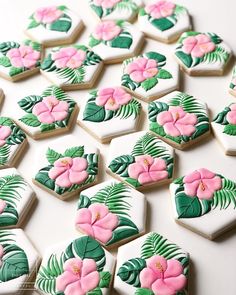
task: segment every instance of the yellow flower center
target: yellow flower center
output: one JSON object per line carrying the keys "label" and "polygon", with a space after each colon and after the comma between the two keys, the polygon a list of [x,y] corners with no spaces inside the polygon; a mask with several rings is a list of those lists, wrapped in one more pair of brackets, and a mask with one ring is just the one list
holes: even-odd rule
{"label": "yellow flower center", "polygon": [[180,118],[180,114],[177,112],[175,115],[175,122]]}
{"label": "yellow flower center", "polygon": [[79,275],[81,271],[79,267],[78,266],[74,264],[72,267],[74,274]]}
{"label": "yellow flower center", "polygon": [[206,189],[204,184],[201,180],[199,186],[202,191],[206,191],[204,190]]}
{"label": "yellow flower center", "polygon": [[69,164],[70,163],[66,160],[61,160],[61,163],[65,165]]}
{"label": "yellow flower center", "polygon": [[163,274],[164,270],[160,262],[157,262],[156,264],[156,268],[161,272],[162,272]]}
{"label": "yellow flower center", "polygon": [[102,217],[101,216],[99,212],[97,212],[95,216],[95,219],[98,220]]}
{"label": "yellow flower center", "polygon": [[108,102],[112,107],[115,103],[115,102],[114,98],[110,97],[108,101]]}
{"label": "yellow flower center", "polygon": [[143,162],[145,166],[149,166],[149,163],[147,159],[143,159],[145,160]]}

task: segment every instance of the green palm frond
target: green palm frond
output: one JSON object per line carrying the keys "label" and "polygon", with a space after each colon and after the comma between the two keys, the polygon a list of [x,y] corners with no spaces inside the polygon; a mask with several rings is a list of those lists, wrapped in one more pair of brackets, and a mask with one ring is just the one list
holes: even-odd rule
{"label": "green palm frond", "polygon": [[0,148],[0,165],[5,165],[7,162],[9,158],[10,152],[10,146],[6,144],[1,147]]}
{"label": "green palm frond", "polygon": [[220,62],[223,63],[227,62],[227,61],[229,58],[229,54],[223,47],[219,46],[217,46],[215,50],[204,55],[203,60],[203,62],[210,63]]}
{"label": "green palm frond", "polygon": [[123,183],[112,183],[112,184],[105,187],[96,193],[96,195],[91,198],[91,202],[94,203],[102,203],[106,205],[112,213],[122,216],[129,216],[128,212],[131,206],[130,205],[125,199],[129,198],[131,197],[127,194],[130,192],[130,188]]}
{"label": "green palm frond", "polygon": [[135,2],[131,1],[124,1],[126,0],[122,1],[116,4],[115,8],[117,8],[120,12],[124,10],[131,11],[135,11],[139,8],[138,7]]}
{"label": "green palm frond", "polygon": [[81,66],[81,67],[73,69],[69,68],[66,68],[57,70],[57,73],[60,79],[66,79],[65,83],[75,84],[83,82],[83,81],[85,74],[85,70],[84,66]]}
{"label": "green palm frond", "polygon": [[58,259],[56,255],[52,254],[49,259],[46,267],[42,265],[39,270],[37,277],[36,282],[37,287],[44,292],[49,294],[56,295],[57,294],[56,287],[56,278],[63,273],[63,265],[65,261],[65,256],[62,254],[59,259]]}
{"label": "green palm frond", "polygon": [[0,244],[12,242],[15,242],[15,239],[11,238],[15,235],[13,233],[7,230],[0,230]]}
{"label": "green palm frond", "polygon": [[15,201],[19,201],[21,199],[21,195],[19,191],[19,190],[23,190],[26,185],[26,183],[23,178],[19,175],[9,175],[0,178],[0,199],[1,199],[14,206],[16,205]]}
{"label": "green palm frond", "polygon": [[164,146],[160,144],[161,142],[158,138],[150,133],[147,133],[139,139],[136,143],[134,147],[132,152],[132,156],[137,157],[135,156],[145,155],[149,155],[155,158],[156,157],[168,157],[170,156],[168,151],[167,150]]}
{"label": "green palm frond", "polygon": [[222,188],[214,193],[214,196],[212,200],[212,209],[214,209],[219,206],[221,210],[222,209],[226,209],[232,204],[234,209],[235,207],[236,209],[236,183],[228,179],[223,178],[222,181]]}
{"label": "green palm frond", "polygon": [[44,90],[44,91],[42,95],[43,97],[50,96],[54,96],[58,99],[60,100],[64,100],[64,99],[68,98],[68,94],[65,92],[60,88],[56,86],[51,86]]}
{"label": "green palm frond", "polygon": [[202,115],[206,116],[207,114],[205,110],[204,105],[198,100],[192,96],[185,93],[178,93],[175,97],[171,99],[170,106],[181,106],[184,110],[186,112],[190,113],[194,113],[197,115]]}
{"label": "green palm frond", "polygon": [[141,253],[141,257],[145,259],[147,259],[155,255],[159,255],[164,257],[166,259],[172,259],[172,258],[176,259],[181,260],[186,257],[186,253],[183,252],[182,249],[175,244],[171,243],[166,239],[162,236],[157,233],[153,232],[149,234],[144,243],[142,246]]}
{"label": "green palm frond", "polygon": [[138,116],[141,110],[141,103],[134,99],[132,99],[129,103],[121,106],[117,111],[115,115],[115,117],[119,117],[119,116],[123,119],[125,119],[133,115],[135,119]]}

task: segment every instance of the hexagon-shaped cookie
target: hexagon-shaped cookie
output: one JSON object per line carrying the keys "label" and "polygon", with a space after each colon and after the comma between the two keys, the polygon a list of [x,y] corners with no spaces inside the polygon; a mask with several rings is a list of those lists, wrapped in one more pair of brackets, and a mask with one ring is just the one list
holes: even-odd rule
{"label": "hexagon-shaped cookie", "polygon": [[56,46],[64,44],[69,44],[74,42],[83,27],[83,23],[80,17],[64,5],[58,6],[51,6],[41,7],[35,10],[31,15],[28,20],[27,26],[25,30],[26,35],[31,39],[45,46]]}
{"label": "hexagon-shaped cookie", "polygon": [[200,168],[200,169],[193,171],[183,177],[180,177],[174,180],[170,187],[171,196],[174,210],[174,215],[176,222],[185,227],[209,239],[214,239],[224,232],[236,225],[236,206],[235,208],[236,200],[236,183],[231,180],[226,178],[220,174],[210,171],[205,168]]}
{"label": "hexagon-shaped cookie", "polygon": [[[69,294],[73,291],[74,294],[97,294],[106,295],[110,294],[110,289],[113,279],[115,268],[115,258],[107,251],[95,240],[88,236],[80,236],[79,238],[69,241],[53,245],[46,250],[36,279],[35,288],[42,294],[48,295],[61,294]],[[48,276],[50,276],[50,280],[48,280]]]}
{"label": "hexagon-shaped cookie", "polygon": [[122,62],[124,59],[132,57],[139,53],[141,49],[144,42],[144,38],[143,33],[138,30],[135,26],[127,22],[120,20],[106,20],[98,23],[91,34],[89,40],[89,45],[94,51],[97,54],[103,59],[104,63],[110,64]]}
{"label": "hexagon-shaped cookie", "polygon": [[82,126],[87,131],[93,135],[98,140],[103,143],[109,142],[112,138],[131,132],[136,131],[137,129],[141,112],[141,103],[132,97],[126,90],[121,87],[113,87],[109,87],[92,90],[88,95],[87,100],[82,104],[78,119],[78,124]]}
{"label": "hexagon-shaped cookie", "polygon": [[121,78],[121,82],[122,86],[126,87],[129,91],[137,97],[145,101],[150,101],[158,98],[174,90],[178,89],[179,85],[179,68],[178,66],[171,57],[167,57],[162,54],[155,52],[148,52],[136,57],[128,59],[123,62],[123,73]]}
{"label": "hexagon-shaped cookie", "polygon": [[51,82],[64,90],[76,89],[80,89],[91,88],[98,77],[103,67],[103,63],[100,57],[92,51],[87,47],[83,45],[69,45],[66,47],[61,47],[53,48],[47,55],[44,59],[41,65],[41,73]]}
{"label": "hexagon-shaped cookie", "polygon": [[231,81],[229,87],[229,92],[234,96],[236,96],[236,64],[233,69]]}
{"label": "hexagon-shaped cookie", "polygon": [[188,285],[189,267],[190,259],[188,253],[175,244],[159,234],[154,232],[151,232],[123,246],[119,247],[117,258],[117,264],[114,282],[114,288],[118,294],[124,295],[137,294],[145,294],[149,295],[160,294],[173,295],[184,294],[188,295]]}
{"label": "hexagon-shaped cookie", "polygon": [[39,255],[25,234],[23,230],[19,229],[14,229],[12,230],[0,230],[0,256],[1,268],[0,277],[1,283],[0,294],[5,295],[20,294],[25,288],[26,284],[31,285],[41,259]]}
{"label": "hexagon-shaped cookie", "polygon": [[148,107],[149,126],[149,130],[155,133],[160,138],[169,144],[179,149],[183,149],[195,143],[209,135],[210,131],[210,126],[207,107],[205,103],[197,99],[192,96],[182,92],[175,91],[158,100],[151,102]]}
{"label": "hexagon-shaped cookie", "polygon": [[31,187],[15,168],[10,168],[6,169],[0,170],[0,229],[5,228],[19,227],[22,223],[35,200],[35,194]]}
{"label": "hexagon-shaped cookie", "polygon": [[230,155],[236,155],[236,103],[231,103],[230,105],[226,107],[219,113],[216,116],[213,120],[211,124],[215,137],[216,137],[222,146],[225,152],[225,154]]}
{"label": "hexagon-shaped cookie", "polygon": [[63,136],[49,144],[47,143],[38,151],[38,155],[35,157],[36,161],[35,160],[36,173],[33,179],[34,183],[43,189],[63,200],[76,195],[80,191],[85,188],[95,184],[97,181],[98,169],[99,151],[96,147],[87,144],[82,140],[74,136],[68,135],[67,136]]}
{"label": "hexagon-shaped cookie", "polygon": [[122,182],[110,180],[92,187],[81,192],[78,205],[75,221],[75,226],[79,231],[88,235],[95,239],[106,247],[113,247],[125,243],[130,240],[135,238],[145,232],[146,218],[146,203],[145,196],[141,193],[131,188]]}
{"label": "hexagon-shaped cookie", "polygon": [[24,151],[27,145],[27,139],[25,134],[19,127],[19,126],[14,123],[10,118],[6,117],[0,117],[0,169],[14,166],[18,161],[22,152]]}
{"label": "hexagon-shaped cookie", "polygon": [[137,14],[139,7],[143,6],[143,1],[141,0],[117,0],[113,1],[95,0],[89,0],[89,4],[91,8],[99,19],[106,20],[118,20],[133,21],[135,18]]}
{"label": "hexagon-shaped cookie", "polygon": [[188,12],[186,8],[170,1],[155,0],[150,2],[143,8],[139,9],[138,22],[139,26],[142,32],[144,32],[147,36],[162,42],[169,43],[174,42],[184,32],[190,30],[191,26],[190,18]]}
{"label": "hexagon-shaped cookie", "polygon": [[222,75],[226,66],[230,59],[232,54],[231,50],[228,46],[219,36],[214,33],[205,33],[190,31],[182,34],[178,42],[174,55],[177,61],[181,67],[187,74],[195,76],[200,75]]}
{"label": "hexagon-shaped cookie", "polygon": [[25,78],[39,72],[39,70],[41,59],[41,49],[42,51],[41,45],[37,43],[30,40],[26,40],[21,44],[14,41],[8,41],[0,43],[0,76],[3,78],[14,82]]}
{"label": "hexagon-shaped cookie", "polygon": [[35,139],[45,138],[52,135],[56,135],[64,133],[68,131],[71,127],[75,121],[78,113],[78,109],[77,105],[74,100],[69,97],[67,93],[66,93],[56,86],[49,86],[43,91],[41,95],[29,95],[21,99],[18,103],[19,107],[17,110],[17,121],[20,126],[25,130],[25,132]]}
{"label": "hexagon-shaped cookie", "polygon": [[153,134],[142,131],[116,138],[111,141],[107,163],[107,172],[111,175],[139,190],[146,188],[163,184],[168,182],[172,179],[174,164],[174,149],[159,139]]}

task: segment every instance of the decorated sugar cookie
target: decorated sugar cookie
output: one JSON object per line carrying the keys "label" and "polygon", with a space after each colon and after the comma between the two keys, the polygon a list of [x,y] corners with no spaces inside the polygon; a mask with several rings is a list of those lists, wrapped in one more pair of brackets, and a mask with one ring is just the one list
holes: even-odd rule
{"label": "decorated sugar cookie", "polygon": [[33,40],[46,46],[55,46],[63,44],[69,44],[74,42],[83,27],[83,23],[80,17],[70,10],[67,6],[62,5],[60,6],[49,6],[37,8],[32,14],[29,18],[25,31],[26,34]]}
{"label": "decorated sugar cookie", "polygon": [[215,135],[223,147],[226,154],[229,155],[236,155],[236,103],[231,103],[230,105],[226,107],[219,113],[217,115],[213,120],[211,124]]}
{"label": "decorated sugar cookie", "polygon": [[98,23],[91,34],[89,40],[89,45],[94,51],[97,54],[102,58],[104,62],[109,64],[122,62],[126,58],[132,57],[139,53],[142,47],[144,41],[143,34],[133,25],[127,22],[120,20],[105,20]]}
{"label": "decorated sugar cookie", "polygon": [[190,261],[188,253],[187,253],[177,245],[155,232],[151,232],[127,244],[122,246],[118,249],[116,273],[115,272],[114,288],[118,294],[127,295],[135,294],[140,295],[188,295],[188,287],[189,265]]}
{"label": "decorated sugar cookie", "polygon": [[88,235],[95,239],[106,247],[118,245],[122,244],[132,239],[145,232],[146,214],[146,202],[143,194],[131,188],[126,184],[112,180],[109,180],[85,190],[81,192],[75,219],[75,226],[79,231]]}
{"label": "decorated sugar cookie", "polygon": [[98,149],[92,146],[89,146],[78,138],[70,135],[66,136],[63,136],[40,149],[39,153],[41,154],[36,157],[37,161],[35,164],[37,171],[34,177],[33,182],[40,187],[59,198],[64,200],[77,194],[82,189],[90,186],[96,183],[98,171],[98,159],[99,153]]}
{"label": "decorated sugar cookie", "polygon": [[48,295],[63,294],[73,294],[96,295],[94,294],[106,295],[110,294],[110,289],[112,282],[115,269],[115,258],[107,251],[95,240],[88,236],[81,236],[74,240],[53,245],[45,251],[43,258],[42,263],[36,278],[35,288],[42,294]]}
{"label": "decorated sugar cookie", "polygon": [[95,90],[92,90],[89,94],[87,99],[82,106],[78,119],[78,124],[84,128],[96,138],[103,143],[108,142],[114,137],[127,133],[134,131],[136,131],[141,111],[141,104],[129,94],[126,90],[121,87],[106,87]]}
{"label": "decorated sugar cookie", "polygon": [[122,136],[111,141],[107,164],[107,172],[113,176],[123,181],[137,189],[142,189],[147,187],[160,185],[169,182],[172,177],[174,162],[174,149],[156,137],[155,135],[141,131],[128,135]]}
{"label": "decorated sugar cookie", "polygon": [[175,56],[177,61],[180,65],[182,69],[190,75],[222,75],[225,68],[232,54],[231,50],[228,46],[219,36],[214,33],[204,33],[191,31],[183,33],[178,41],[177,46],[175,50]]}
{"label": "decorated sugar cookie", "polygon": [[59,87],[63,89],[77,89],[90,88],[94,83],[98,77],[102,69],[103,65],[101,58],[87,47],[83,45],[70,45],[66,47],[53,48],[44,59],[41,66],[41,73],[52,82]]}
{"label": "decorated sugar cookie", "polygon": [[236,183],[231,180],[226,178],[220,174],[211,171],[205,168],[201,168],[196,170],[174,180],[170,187],[171,196],[173,204],[175,218],[176,222],[193,231],[209,239],[214,239],[225,231],[236,225]]}
{"label": "decorated sugar cookie", "polygon": [[1,108],[5,95],[2,89],[0,87],[0,106]]}
{"label": "decorated sugar cookie", "polygon": [[210,131],[210,127],[207,108],[206,104],[190,95],[179,91],[175,91],[160,99],[150,103],[148,107],[149,123],[149,129],[164,141],[177,148],[182,149],[209,135]]}
{"label": "decorated sugar cookie", "polygon": [[78,108],[76,103],[63,91],[59,87],[55,86],[50,86],[45,89],[41,95],[30,95],[25,97],[18,101],[19,109],[19,113],[18,122],[27,133],[35,139],[49,136],[54,135],[68,131],[73,123],[78,112]]}
{"label": "decorated sugar cookie", "polygon": [[40,261],[40,257],[25,234],[22,229],[16,229],[12,230],[0,230],[0,294],[8,295],[17,294],[21,293],[25,288],[26,284],[32,284],[32,281],[37,270],[38,264]]}
{"label": "decorated sugar cookie", "polygon": [[27,145],[27,141],[25,133],[19,128],[19,126],[14,123],[10,118],[6,117],[0,117],[0,169],[13,166],[18,162],[20,155],[25,149]]}
{"label": "decorated sugar cookie", "polygon": [[229,91],[232,95],[236,96],[236,67],[235,65],[233,69],[231,81],[229,87]]}
{"label": "decorated sugar cookie", "polygon": [[41,59],[41,45],[35,42],[29,40],[25,40],[22,44],[14,41],[9,41],[0,43],[0,75],[1,77],[11,81],[17,81],[25,78],[38,72],[39,72],[40,63]]}
{"label": "decorated sugar cookie", "polygon": [[141,0],[89,0],[89,2],[90,6],[95,13],[98,18],[105,20],[122,20],[131,21],[135,18],[139,8],[143,5],[143,1]]}
{"label": "decorated sugar cookie", "polygon": [[8,169],[4,169],[0,171],[0,229],[8,227],[19,227],[26,216],[27,213],[31,207],[35,199],[35,194],[32,189],[26,181],[18,172],[15,168],[10,168]]}
{"label": "decorated sugar cookie", "polygon": [[186,8],[170,1],[160,0],[157,0],[149,2],[145,7],[140,9],[139,12],[138,20],[141,31],[145,33],[147,36],[163,42],[168,43],[175,41],[183,32],[188,31],[191,27],[190,19]]}
{"label": "decorated sugar cookie", "polygon": [[123,62],[123,74],[121,78],[122,86],[126,87],[129,91],[139,98],[145,101],[150,101],[170,92],[178,88],[179,81],[179,72],[178,65],[170,58],[168,58],[162,54],[155,52],[148,52],[136,57],[128,59]]}

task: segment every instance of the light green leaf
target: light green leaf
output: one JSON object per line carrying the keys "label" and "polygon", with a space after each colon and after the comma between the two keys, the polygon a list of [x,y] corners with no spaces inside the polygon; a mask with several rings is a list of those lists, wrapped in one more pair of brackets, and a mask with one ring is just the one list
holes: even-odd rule
{"label": "light green leaf", "polygon": [[158,79],[154,77],[150,78],[149,78],[142,82],[141,85],[144,90],[147,91],[153,88],[158,83]]}
{"label": "light green leaf", "polygon": [[64,14],[61,18],[53,22],[49,25],[49,29],[53,31],[62,32],[68,32],[70,30],[72,23],[72,22],[71,18],[67,15]]}
{"label": "light green leaf", "polygon": [[63,157],[63,155],[50,148],[49,147],[46,153],[46,157],[49,163],[53,165],[55,161]]}
{"label": "light green leaf", "polygon": [[25,71],[23,70],[25,69],[21,68],[11,67],[9,73],[9,74],[11,77],[19,74]]}
{"label": "light green leaf", "polygon": [[127,104],[121,105],[121,106],[115,113],[115,117],[120,117],[122,119],[126,119],[133,115],[134,119],[140,114],[141,110],[141,103],[134,99],[133,99]]}
{"label": "light green leaf", "polygon": [[220,209],[226,209],[231,205],[233,205],[234,210],[236,207],[236,183],[228,179],[224,178],[222,178],[222,185],[221,189],[216,191],[212,200],[212,209],[214,209],[218,207],[219,205]]}
{"label": "light green leaf", "polygon": [[69,157],[73,158],[78,157],[82,157],[84,154],[84,146],[76,146],[78,147],[73,147],[66,150],[64,154],[65,157]]}
{"label": "light green leaf", "polygon": [[134,295],[154,295],[154,292],[153,294],[152,290],[144,288],[137,288]]}
{"label": "light green leaf", "polygon": [[89,40],[89,46],[92,47],[96,46],[102,42],[103,41],[95,39],[92,35],[90,35]]}
{"label": "light green leaf", "polygon": [[99,273],[100,277],[99,287],[102,288],[109,288],[111,282],[112,276],[110,272],[106,271],[107,272],[101,272]]}
{"label": "light green leaf", "polygon": [[148,21],[150,21],[152,25],[158,29],[158,30],[163,31],[169,30],[171,28],[175,25],[175,22],[174,22],[172,17],[171,20],[168,18],[162,18],[156,19],[152,18]]}
{"label": "light green leaf", "polygon": [[230,124],[226,125],[225,125],[223,133],[224,133],[231,136],[236,136],[236,125]]}
{"label": "light green leaf", "polygon": [[40,24],[40,22],[38,22],[33,18],[32,17],[31,21],[28,26],[27,29],[31,29],[39,26]]}
{"label": "light green leaf", "polygon": [[157,73],[156,78],[163,79],[168,79],[172,78],[172,74],[166,70],[164,69],[159,69],[158,74]]}
{"label": "light green leaf", "polygon": [[5,144],[5,146],[4,144],[1,148],[0,146],[0,166],[4,166],[7,163],[8,159],[9,159],[11,146]]}
{"label": "light green leaf", "polygon": [[0,56],[0,65],[4,66],[5,67],[10,67],[11,65],[10,59],[6,56],[2,56],[1,58]]}
{"label": "light green leaf", "polygon": [[123,31],[120,35],[110,41],[107,42],[110,46],[114,48],[118,48],[129,49],[131,46],[133,42],[133,40],[131,34],[128,32]]}

